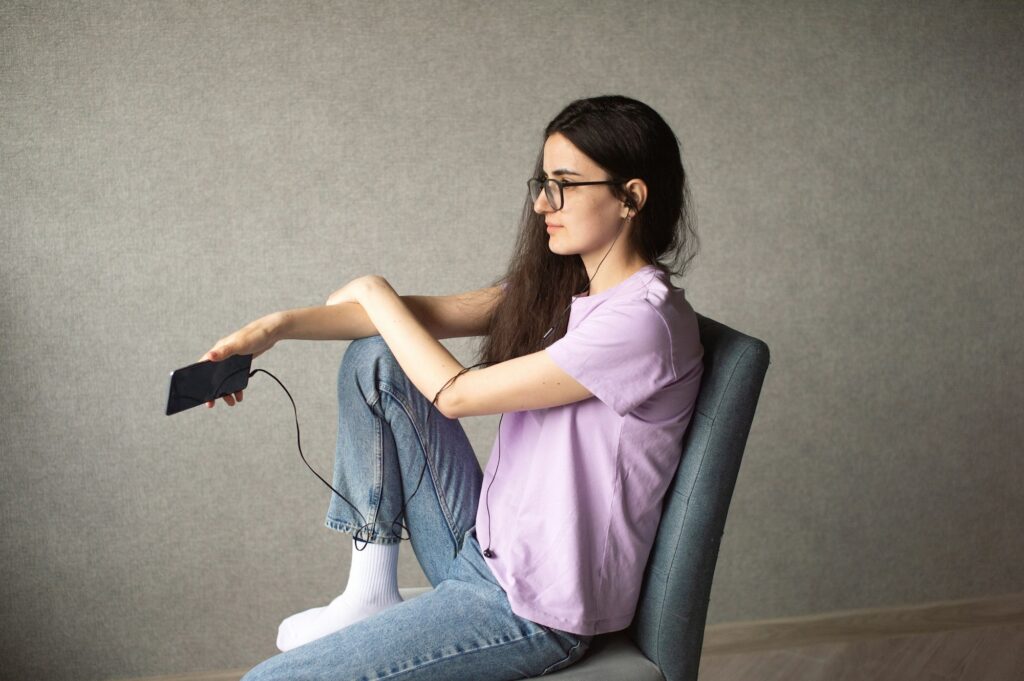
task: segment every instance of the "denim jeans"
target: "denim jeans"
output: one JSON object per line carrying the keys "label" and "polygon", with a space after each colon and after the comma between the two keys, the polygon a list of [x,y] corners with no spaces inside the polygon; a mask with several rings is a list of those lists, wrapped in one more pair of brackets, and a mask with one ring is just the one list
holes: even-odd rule
{"label": "denim jeans", "polygon": [[458,419],[447,419],[410,381],[380,335],[353,340],[346,351],[337,376],[339,419],[333,485],[359,512],[332,492],[326,522],[328,527],[354,535],[357,544],[399,542],[404,522],[411,546],[433,589],[382,611],[331,634],[268,659],[248,672],[242,681],[358,681],[376,679],[458,681],[497,681],[541,676],[573,664],[588,651],[592,638],[541,625],[512,613],[506,594],[487,566],[474,530],[483,474],[470,443]]}

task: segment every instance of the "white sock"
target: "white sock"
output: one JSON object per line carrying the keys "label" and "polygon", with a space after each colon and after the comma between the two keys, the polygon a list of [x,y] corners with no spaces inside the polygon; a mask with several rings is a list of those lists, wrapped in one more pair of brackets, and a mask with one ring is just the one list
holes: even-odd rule
{"label": "white sock", "polygon": [[398,589],[397,578],[397,561],[400,543],[382,544],[367,543],[361,551],[357,549],[353,538],[352,565],[345,591],[326,606],[314,608],[289,616],[280,623],[276,646],[283,652],[327,635],[403,601]]}

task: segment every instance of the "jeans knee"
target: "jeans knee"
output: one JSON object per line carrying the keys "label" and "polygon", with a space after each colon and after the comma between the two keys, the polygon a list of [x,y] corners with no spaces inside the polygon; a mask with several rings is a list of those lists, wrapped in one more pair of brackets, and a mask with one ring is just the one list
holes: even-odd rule
{"label": "jeans knee", "polygon": [[343,358],[343,363],[348,362],[360,367],[368,365],[380,360],[392,362],[397,361],[386,342],[380,334],[374,335],[352,340],[347,348]]}
{"label": "jeans knee", "polygon": [[357,355],[361,357],[376,355],[389,348],[383,338],[380,334],[375,334],[350,341],[345,353],[345,357],[352,355]]}
{"label": "jeans knee", "polygon": [[381,335],[374,335],[352,340],[344,353],[338,375],[338,385],[353,381],[368,389],[372,388],[375,380],[381,379],[381,369],[400,368],[394,355]]}

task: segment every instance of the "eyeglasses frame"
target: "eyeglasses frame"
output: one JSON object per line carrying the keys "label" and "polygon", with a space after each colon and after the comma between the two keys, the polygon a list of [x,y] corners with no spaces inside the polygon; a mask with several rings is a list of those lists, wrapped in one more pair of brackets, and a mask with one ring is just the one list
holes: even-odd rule
{"label": "eyeglasses frame", "polygon": [[[602,185],[600,184],[615,185],[624,184],[627,180],[582,181],[575,181],[553,178],[546,178],[534,177],[527,180],[529,195],[533,196],[530,182],[537,181],[542,183],[542,187],[549,182],[553,182],[559,186],[559,208],[553,209],[555,213],[564,207],[564,187],[569,186]],[[545,197],[547,200],[547,192],[545,191]],[[534,203],[537,200],[533,199]]]}

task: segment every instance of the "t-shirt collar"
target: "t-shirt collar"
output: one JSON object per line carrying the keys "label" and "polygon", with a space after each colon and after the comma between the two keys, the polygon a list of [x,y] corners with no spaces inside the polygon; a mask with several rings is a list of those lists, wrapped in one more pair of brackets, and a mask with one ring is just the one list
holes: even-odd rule
{"label": "t-shirt collar", "polygon": [[649,277],[645,275],[655,272],[660,272],[659,268],[650,264],[641,268],[621,282],[597,294],[585,296],[572,296],[572,303],[590,304],[612,296],[634,290],[649,281]]}

